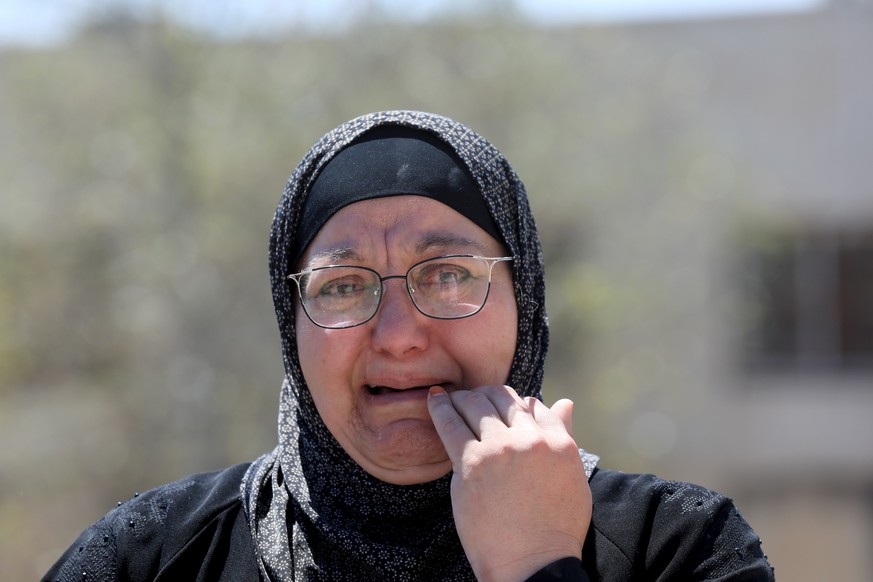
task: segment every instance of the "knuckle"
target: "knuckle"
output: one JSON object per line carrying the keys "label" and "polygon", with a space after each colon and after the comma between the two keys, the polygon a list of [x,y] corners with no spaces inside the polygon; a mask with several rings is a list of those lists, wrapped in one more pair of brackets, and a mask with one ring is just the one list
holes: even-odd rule
{"label": "knuckle", "polygon": [[467,427],[466,425],[461,417],[453,410],[451,412],[447,411],[446,414],[439,415],[433,419],[435,424],[444,431],[449,432],[457,431]]}
{"label": "knuckle", "polygon": [[489,400],[486,394],[478,391],[461,391],[456,393],[460,399],[464,402],[469,405],[475,405],[485,403]]}

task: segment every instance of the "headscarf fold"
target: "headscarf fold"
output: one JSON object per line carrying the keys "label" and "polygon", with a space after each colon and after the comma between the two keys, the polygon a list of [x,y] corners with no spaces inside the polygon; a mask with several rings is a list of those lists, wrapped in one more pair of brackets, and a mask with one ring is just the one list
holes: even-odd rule
{"label": "headscarf fold", "polygon": [[[273,297],[281,337],[285,376],[280,397],[278,447],[252,464],[241,485],[246,516],[256,545],[262,576],[275,582],[294,580],[475,580],[455,530],[449,489],[451,474],[427,483],[405,486],[386,483],[368,474],[348,456],[324,424],[313,401],[300,368],[295,333],[295,290],[286,277],[295,271],[300,249],[294,246],[299,235],[301,209],[319,173],[343,149],[374,127],[398,126],[424,132],[446,144],[460,158],[475,181],[502,239],[515,259],[512,264],[518,313],[518,343],[507,381],[521,396],[541,397],[541,385],[548,342],[548,324],[545,310],[543,258],[536,228],[523,183],[497,149],[466,126],[441,116],[413,111],[389,111],[360,116],[327,133],[309,151],[291,175],[274,216],[269,245],[269,263]],[[597,459],[580,451],[589,477]]]}

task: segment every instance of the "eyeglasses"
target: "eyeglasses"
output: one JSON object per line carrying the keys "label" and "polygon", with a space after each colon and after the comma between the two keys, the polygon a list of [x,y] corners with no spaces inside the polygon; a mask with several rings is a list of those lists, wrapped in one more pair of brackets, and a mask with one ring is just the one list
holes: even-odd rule
{"label": "eyeglasses", "polygon": [[425,260],[415,264],[403,275],[382,276],[374,270],[366,267],[345,265],[333,265],[309,268],[287,277],[296,283],[304,312],[314,324],[322,328],[339,329],[354,327],[368,322],[378,311],[384,291],[384,281],[391,279],[404,279],[409,296],[416,309],[426,316],[437,319],[458,319],[476,315],[484,306],[490,291],[492,269],[497,262],[512,261],[514,257],[499,257],[493,258],[470,255],[446,255]]}

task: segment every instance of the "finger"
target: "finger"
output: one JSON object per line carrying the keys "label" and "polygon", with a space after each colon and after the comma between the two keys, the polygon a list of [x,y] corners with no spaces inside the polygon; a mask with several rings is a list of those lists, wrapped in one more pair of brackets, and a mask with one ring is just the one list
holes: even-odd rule
{"label": "finger", "polygon": [[553,404],[551,411],[557,415],[562,422],[567,433],[572,437],[573,435],[573,423],[574,401],[567,399],[560,399]]}
{"label": "finger", "polygon": [[490,397],[487,389],[492,387],[482,387],[475,390],[461,390],[450,393],[450,397],[456,411],[464,420],[466,424],[479,441],[491,434],[506,429],[506,425],[499,411]]}
{"label": "finger", "polygon": [[454,467],[460,467],[461,459],[464,448],[471,440],[476,440],[476,437],[454,407],[452,400],[442,387],[434,386],[428,392],[427,404],[430,415],[438,434]]}
{"label": "finger", "polygon": [[491,386],[486,386],[475,389],[476,393],[484,394],[489,400],[505,426],[515,426],[527,422],[532,422],[529,405],[526,400],[521,398],[511,387],[503,385],[493,385]]}
{"label": "finger", "polygon": [[565,432],[572,437],[573,431],[572,424],[573,402],[567,399],[562,399],[558,401],[550,408],[536,398],[528,398],[528,403],[531,409],[532,416],[541,427],[545,428]]}

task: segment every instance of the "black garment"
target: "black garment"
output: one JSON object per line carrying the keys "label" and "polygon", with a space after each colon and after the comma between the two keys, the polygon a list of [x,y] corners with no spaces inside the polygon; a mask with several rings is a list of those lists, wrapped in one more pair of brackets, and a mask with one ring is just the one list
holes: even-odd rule
{"label": "black garment", "polygon": [[[402,127],[440,141],[457,156],[478,188],[458,188],[458,196],[481,196],[511,260],[518,320],[516,349],[506,382],[522,396],[540,397],[549,334],[545,303],[545,274],[538,234],[522,182],[499,150],[469,128],[447,118],[422,112],[396,111],[368,114],[343,124],[319,139],[292,173],[276,212],[270,236],[270,275],[282,346],[285,377],[280,397],[278,447],[253,463],[213,474],[194,476],[142,495],[122,505],[86,532],[53,569],[47,580],[257,580],[260,573],[276,582],[299,580],[472,580],[474,575],[461,545],[454,523],[450,494],[451,474],[430,482],[404,486],[382,482],[362,469],[343,449],[321,419],[301,369],[296,340],[296,292],[287,277],[296,270],[295,250],[303,243],[300,222],[305,201],[319,175],[348,146],[385,127]],[[726,498],[693,486],[602,470],[590,476],[597,458],[581,455],[594,495],[594,517],[583,552],[584,567],[593,580],[767,580],[771,575],[754,534]],[[544,569],[542,576],[569,574],[580,565],[570,559]]]}
{"label": "black garment", "polygon": [[[696,485],[662,480],[652,475],[633,475],[597,468],[590,481],[594,502],[593,517],[584,546],[582,564],[590,579],[604,582],[709,580],[727,582],[774,580],[772,570],[761,550],[760,541],[729,499]],[[82,582],[133,581],[258,581],[259,575],[253,541],[243,512],[239,485],[247,465],[238,465],[219,472],[195,475],[137,496],[120,505],[84,532],[44,577],[44,581]],[[535,580],[582,580],[583,574],[571,559],[537,573]]]}

